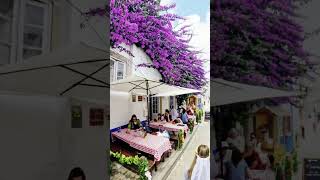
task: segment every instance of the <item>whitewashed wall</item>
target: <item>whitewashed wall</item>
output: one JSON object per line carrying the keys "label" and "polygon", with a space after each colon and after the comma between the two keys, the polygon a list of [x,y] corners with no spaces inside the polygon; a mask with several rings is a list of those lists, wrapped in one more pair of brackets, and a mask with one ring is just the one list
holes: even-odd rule
{"label": "whitewashed wall", "polygon": [[118,127],[124,125],[128,122],[129,116],[129,97],[130,99],[129,93],[121,93],[113,91],[111,91],[110,94],[110,128],[113,128]]}
{"label": "whitewashed wall", "polygon": [[[67,99],[61,98],[42,96],[16,96],[0,95],[0,135],[1,141],[0,167],[3,171],[0,174],[0,180],[7,180],[16,179],[33,180],[44,179],[48,180],[67,179],[69,172],[73,167],[78,166],[83,167],[88,179],[104,179],[106,175],[106,167],[105,146],[107,138],[106,127],[89,127],[89,107],[104,107],[106,105],[81,101],[75,101],[71,102]],[[105,43],[109,43],[105,18],[92,18],[91,23],[104,41],[99,38],[93,30],[88,27],[84,30],[79,27],[82,20],[78,12],[70,7],[64,0],[54,0],[53,6],[51,50],[62,48],[66,45],[73,42],[85,41],[89,44],[94,46],[106,48]],[[84,127],[80,129],[70,129],[71,123],[70,104],[81,104],[83,108],[83,119]],[[100,7],[104,5],[106,1],[100,0],[70,0],[84,12],[90,8]]]}
{"label": "whitewashed wall", "polygon": [[[146,114],[145,110],[147,105],[146,100],[142,102],[132,102],[132,93],[121,93],[110,90],[110,128],[115,128],[127,124],[129,119],[131,118],[132,114],[136,114],[140,120],[146,120]],[[143,63],[150,63],[152,62],[146,53],[140,48],[134,45],[130,47],[123,45],[125,48],[130,49],[134,57],[129,57],[126,53],[122,52],[121,53],[116,49],[111,49],[116,52],[122,55],[128,59],[127,63],[131,63],[126,66],[133,69],[126,71],[131,73],[126,75],[127,77],[133,75],[140,75],[140,77],[144,73],[152,77],[161,77],[158,71],[150,69],[140,70],[136,66]],[[146,71],[147,70],[147,74]]]}
{"label": "whitewashed wall", "polygon": [[[51,45],[52,49],[60,48],[70,43],[76,43],[74,42],[84,41],[91,45],[102,48],[107,48],[106,44],[109,44],[108,37],[108,31],[106,23],[108,22],[105,17],[99,17],[93,18],[89,21],[91,25],[95,28],[93,29],[87,24],[86,28],[80,29],[80,23],[84,22],[84,18],[80,14],[80,13],[69,5],[66,1],[62,0],[54,0],[53,6],[52,39]],[[91,1],[83,0],[70,0],[74,6],[78,8],[83,12],[87,12],[90,8],[103,7],[106,2],[102,0],[89,0]]]}
{"label": "whitewashed wall", "polygon": [[[105,133],[106,125],[102,127],[89,127],[89,107],[96,107],[105,108],[105,105],[77,101],[70,103],[69,99],[44,96],[22,96],[0,95],[0,117],[1,121],[0,132],[1,143],[0,168],[5,170],[0,175],[0,180],[21,179],[30,180],[45,179],[49,180],[66,179],[70,170],[76,166],[82,167],[87,175],[88,179],[103,179],[106,175],[105,167],[106,162],[105,151],[105,143],[107,138]],[[83,118],[83,128],[79,129],[71,129],[71,121],[70,104],[79,104],[82,106]],[[20,173],[15,173],[18,168]]]}
{"label": "whitewashed wall", "polygon": [[160,113],[165,113],[165,111],[167,108],[170,112],[170,104],[169,106],[170,101],[170,97],[162,97],[162,112]]}
{"label": "whitewashed wall", "polygon": [[[62,144],[63,152],[62,152],[65,168],[61,170],[65,178],[73,167],[80,166],[84,170],[88,179],[103,179],[107,175],[105,170],[106,162],[106,142],[108,139],[106,132],[107,124],[106,118],[105,116],[104,126],[89,126],[89,117],[90,108],[100,108],[107,109],[106,104],[101,104],[101,103],[82,101],[73,99],[67,104],[68,112],[66,113],[68,121],[63,121],[66,123],[62,125],[66,128]],[[83,127],[79,129],[71,128],[71,122],[69,117],[71,116],[69,109],[70,109],[70,104],[75,105],[79,105],[82,107]]]}
{"label": "whitewashed wall", "polygon": [[0,168],[4,170],[0,174],[0,180],[21,179],[29,180],[42,179],[52,180],[59,179],[67,179],[59,174],[58,164],[60,163],[59,152],[60,139],[58,134],[63,131],[59,128],[61,123],[67,119],[62,115],[65,110],[65,105],[66,101],[63,99],[45,98],[22,96],[12,96],[0,95],[0,120],[1,118],[0,133],[1,150],[0,159]]}

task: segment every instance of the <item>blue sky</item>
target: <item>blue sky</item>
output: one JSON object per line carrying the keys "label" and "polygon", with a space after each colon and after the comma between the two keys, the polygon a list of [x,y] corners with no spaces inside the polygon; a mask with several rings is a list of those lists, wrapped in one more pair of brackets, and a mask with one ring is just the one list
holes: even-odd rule
{"label": "blue sky", "polygon": [[207,72],[206,76],[208,79],[210,75],[209,71],[210,63],[209,65],[210,55],[210,18],[209,20],[210,0],[161,0],[161,4],[165,5],[169,5],[175,3],[176,5],[175,9],[168,11],[170,12],[186,18],[186,21],[181,25],[192,25],[191,29],[193,34],[193,36],[189,44],[197,50],[203,52],[198,57],[202,59],[207,61],[204,66],[205,71]]}
{"label": "blue sky", "polygon": [[210,5],[210,1],[208,0],[172,0],[170,1],[176,3],[176,11],[178,15],[182,16],[186,16],[194,14],[198,14],[200,16],[201,20],[201,21],[205,21],[208,11],[209,13]]}

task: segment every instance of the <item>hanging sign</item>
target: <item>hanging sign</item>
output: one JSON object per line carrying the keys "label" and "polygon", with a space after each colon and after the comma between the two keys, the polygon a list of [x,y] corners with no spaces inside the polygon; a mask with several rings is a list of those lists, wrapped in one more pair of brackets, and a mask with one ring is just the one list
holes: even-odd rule
{"label": "hanging sign", "polygon": [[320,178],[320,159],[305,159],[304,162],[304,180],[319,180]]}
{"label": "hanging sign", "polygon": [[81,106],[72,106],[71,109],[71,127],[74,128],[82,128],[82,111]]}
{"label": "hanging sign", "polygon": [[103,126],[104,124],[104,109],[98,108],[91,108],[90,111],[90,126]]}

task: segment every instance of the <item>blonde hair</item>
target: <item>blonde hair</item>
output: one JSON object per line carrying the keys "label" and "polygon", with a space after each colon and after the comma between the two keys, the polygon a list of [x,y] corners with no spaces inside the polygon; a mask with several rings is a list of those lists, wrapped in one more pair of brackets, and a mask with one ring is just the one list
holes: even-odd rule
{"label": "blonde hair", "polygon": [[197,153],[199,157],[203,158],[207,158],[209,156],[210,152],[210,150],[208,146],[206,145],[200,145],[199,147],[198,145]]}

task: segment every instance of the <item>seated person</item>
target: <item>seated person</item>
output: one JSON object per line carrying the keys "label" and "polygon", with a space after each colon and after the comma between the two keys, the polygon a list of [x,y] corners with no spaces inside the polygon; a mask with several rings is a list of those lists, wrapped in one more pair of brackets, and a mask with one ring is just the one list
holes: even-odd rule
{"label": "seated person", "polygon": [[169,110],[167,109],[166,108],[164,118],[166,121],[167,122],[173,121],[172,120],[172,116],[170,114]]}
{"label": "seated person", "polygon": [[142,126],[140,121],[135,114],[133,114],[128,124],[128,129],[133,130],[141,129]]}
{"label": "seated person", "polygon": [[188,116],[185,109],[182,110],[181,121],[182,119],[183,124],[187,124],[188,122]]}
{"label": "seated person", "polygon": [[174,124],[179,124],[183,123],[181,119],[179,118],[177,118],[171,122]]}
{"label": "seated person", "polygon": [[162,114],[160,113],[158,113],[157,117],[157,121],[161,121],[162,119]]}

